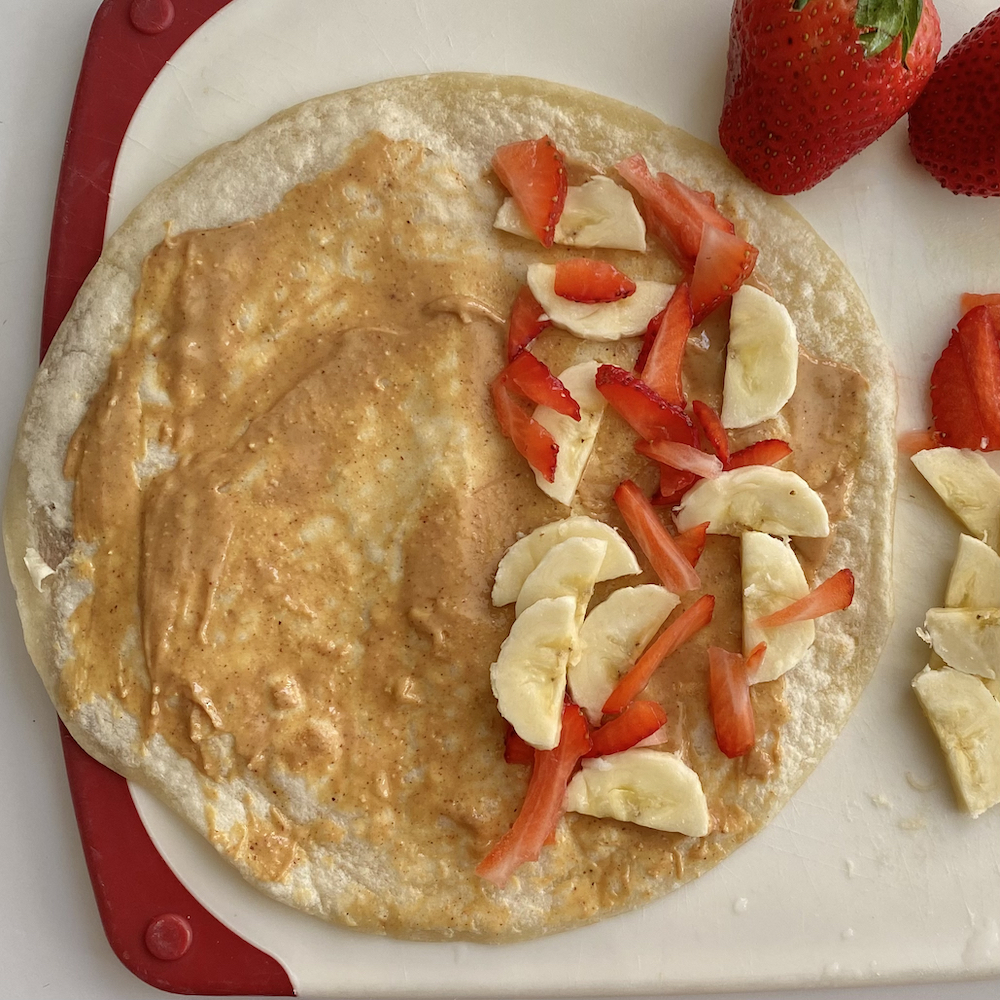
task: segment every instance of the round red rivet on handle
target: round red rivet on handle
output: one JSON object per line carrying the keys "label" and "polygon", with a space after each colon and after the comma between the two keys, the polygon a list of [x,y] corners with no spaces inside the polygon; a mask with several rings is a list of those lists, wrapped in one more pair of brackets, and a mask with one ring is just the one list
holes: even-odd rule
{"label": "round red rivet on handle", "polygon": [[171,0],[133,0],[130,9],[130,19],[133,26],[139,31],[145,34],[152,35],[157,34],[169,28],[173,22],[175,14],[174,6]]}
{"label": "round red rivet on handle", "polygon": [[145,934],[146,947],[155,958],[165,961],[179,960],[189,949],[193,940],[193,932],[189,923],[183,916],[173,913],[167,913],[154,918],[147,927]]}

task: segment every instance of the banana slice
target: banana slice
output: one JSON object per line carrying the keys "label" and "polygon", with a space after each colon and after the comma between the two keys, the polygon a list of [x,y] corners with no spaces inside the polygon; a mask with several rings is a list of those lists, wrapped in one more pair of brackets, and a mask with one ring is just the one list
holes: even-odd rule
{"label": "banana slice", "polygon": [[[555,227],[554,243],[562,245],[584,248],[614,248],[644,252],[646,248],[646,236],[645,225],[630,193],[607,177],[595,176],[582,185],[568,187],[563,211]],[[513,198],[508,197],[501,205],[494,222],[495,228],[538,242],[537,238],[525,221]]]}
{"label": "banana slice", "polygon": [[607,542],[602,539],[578,536],[567,539],[552,548],[540,561],[526,579],[519,593],[515,607],[515,616],[520,617],[527,608],[542,599],[572,596],[577,603],[577,628],[581,625],[607,550]]}
{"label": "banana slice", "polygon": [[761,640],[768,644],[763,663],[751,682],[758,683],[773,680],[797,665],[816,639],[814,621],[797,622],[771,628],[760,628],[754,624],[756,619],[785,607],[809,592],[809,587],[798,559],[788,542],[760,532],[752,531],[743,533],[741,540],[741,566],[743,593],[743,652],[746,656]]}
{"label": "banana slice", "polygon": [[570,537],[589,537],[603,539],[607,544],[607,551],[596,582],[600,582],[626,575],[637,575],[641,570],[633,551],[613,527],[586,515],[577,515],[541,526],[512,544],[501,560],[496,573],[492,594],[493,605],[500,606],[516,601],[526,579],[550,549]]}
{"label": "banana slice", "polygon": [[763,291],[750,285],[744,285],[733,295],[721,415],[723,425],[728,428],[742,428],[775,417],[792,395],[796,386],[798,362],[798,344],[795,326],[785,306]]}
{"label": "banana slice", "polygon": [[636,280],[636,292],[628,297],[611,302],[586,303],[573,301],[554,294],[555,265],[535,263],[528,266],[527,285],[553,324],[583,339],[598,341],[614,341],[644,333],[651,319],[665,307],[674,290],[674,286],[660,282]]}
{"label": "banana slice", "polygon": [[912,462],[945,503],[960,519],[973,535],[995,548],[1000,540],[1000,478],[979,453],[969,450],[943,447],[921,451],[912,456]]}
{"label": "banana slice", "polygon": [[701,481],[686,493],[675,516],[678,529],[683,531],[707,521],[709,533],[737,535],[749,530],[781,536],[824,537],[829,534],[829,522],[827,512],[819,495],[797,474],[767,466],[748,466],[721,473],[718,477]]}
{"label": "banana slice", "polygon": [[932,608],[926,613],[923,636],[928,640],[937,654],[950,666],[962,672],[992,679],[997,675],[992,665],[1000,661],[1000,609],[990,608]]}
{"label": "banana slice", "polygon": [[974,818],[1000,801],[1000,704],[979,678],[953,670],[933,670],[926,668],[914,678],[912,685],[927,717],[943,749],[957,796]]}
{"label": "banana slice", "polygon": [[983,542],[967,534],[961,534],[959,541],[958,550],[948,581],[944,603],[948,607],[985,608],[1000,608],[1000,555]]}
{"label": "banana slice", "polygon": [[567,506],[571,505],[591,454],[606,406],[606,399],[596,388],[595,380],[599,362],[587,361],[564,370],[558,377],[580,407],[582,417],[577,421],[546,406],[537,406],[533,418],[551,433],[558,447],[554,480],[551,484],[539,472],[535,472],[536,483],[543,492]]}
{"label": "banana slice", "polygon": [[592,724],[598,725],[603,714],[603,706],[621,676],[632,664],[679,602],[679,597],[660,585],[649,584],[618,589],[588,614],[580,630],[578,662],[569,664],[568,683],[572,700],[585,711]]}
{"label": "banana slice", "polygon": [[490,671],[491,685],[500,713],[523,739],[538,749],[553,749],[559,742],[568,659],[578,637],[576,600],[571,595],[536,601],[514,623]]}
{"label": "banana slice", "polygon": [[709,817],[706,798],[698,775],[675,755],[651,749],[634,748],[606,757],[585,759],[581,770],[571,780],[567,789],[565,804],[567,810],[597,817],[607,817],[665,831],[672,831],[695,837],[708,835]]}

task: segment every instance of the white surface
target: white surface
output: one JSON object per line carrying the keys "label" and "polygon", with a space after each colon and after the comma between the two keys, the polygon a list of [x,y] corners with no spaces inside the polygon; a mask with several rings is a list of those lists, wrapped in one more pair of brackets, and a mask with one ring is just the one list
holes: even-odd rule
{"label": "white surface", "polygon": [[[241,885],[204,846],[144,802],[159,842],[179,869],[192,873],[203,901],[248,936],[279,951],[304,990],[323,982],[347,997],[374,993],[378,987],[460,996],[481,982],[487,995],[690,990],[992,976],[979,983],[794,991],[791,1000],[997,1000],[1000,983],[1000,812],[971,823],[955,811],[946,776],[907,685],[926,655],[911,631],[941,594],[957,533],[929,489],[904,470],[898,517],[897,622],[888,654],[842,740],[772,827],[700,882],[639,913],[558,938],[510,948],[401,944],[349,935],[284,910]],[[523,72],[602,90],[650,109],[711,142],[721,100],[729,0],[505,2],[492,20],[482,4],[407,1],[371,3],[240,0],[186,47],[155,86],[125,147],[113,211],[119,217],[148,186],[207,146],[241,132],[268,114],[309,95],[393,74],[452,68]],[[23,650],[9,583],[1,580],[0,622],[8,658],[0,679],[0,742],[8,765],[0,773],[0,997],[132,997],[160,995],[121,967],[104,940],[79,847],[52,710]],[[923,424],[927,373],[948,332],[960,290],[1000,290],[1000,200],[955,199],[910,161],[899,125],[881,141],[795,203],[855,272],[891,345],[900,371],[901,428]],[[0,0],[0,352],[0,448],[8,455],[35,360],[52,200],[76,74],[97,0]],[[991,8],[989,0],[940,3],[946,46]]]}

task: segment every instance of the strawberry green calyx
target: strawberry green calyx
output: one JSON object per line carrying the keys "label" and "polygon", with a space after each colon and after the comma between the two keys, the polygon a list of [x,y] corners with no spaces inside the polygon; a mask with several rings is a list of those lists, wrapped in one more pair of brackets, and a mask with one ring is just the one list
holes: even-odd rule
{"label": "strawberry green calyx", "polygon": [[[904,64],[918,27],[923,9],[923,0],[858,0],[854,21],[860,32],[859,41],[867,58],[876,56],[890,45],[896,37],[901,37],[902,46],[901,59]],[[811,0],[794,0],[793,7],[795,11],[802,11]]]}

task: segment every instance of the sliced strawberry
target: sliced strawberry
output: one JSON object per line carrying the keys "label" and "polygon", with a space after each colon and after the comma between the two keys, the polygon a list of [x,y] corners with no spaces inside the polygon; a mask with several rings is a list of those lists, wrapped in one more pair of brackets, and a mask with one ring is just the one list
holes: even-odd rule
{"label": "sliced strawberry", "polygon": [[997,341],[997,331],[988,306],[979,305],[963,316],[933,370],[931,378],[931,410],[939,442],[946,446],[990,451],[1000,449],[1000,346]]}
{"label": "sliced strawberry", "polygon": [[545,843],[551,838],[564,811],[563,803],[568,782],[580,759],[591,747],[588,725],[580,709],[571,703],[564,708],[560,741],[555,750],[535,750],[534,765],[523,805],[511,828],[497,843],[475,870],[478,875],[501,888],[511,875],[522,863],[537,860]]}
{"label": "sliced strawberry", "polygon": [[551,325],[551,321],[545,315],[544,311],[531,292],[529,287],[526,285],[521,287],[515,300],[511,312],[508,331],[507,354],[508,361],[511,361],[547,327]]}
{"label": "sliced strawberry", "polygon": [[724,467],[728,467],[730,456],[730,447],[727,433],[717,412],[701,400],[696,400],[691,404],[695,419]]}
{"label": "sliced strawberry", "polygon": [[664,660],[710,622],[714,612],[715,598],[711,595],[704,595],[667,626],[620,680],[603,706],[603,711],[610,714],[622,711],[646,687],[656,670]]}
{"label": "sliced strawberry", "polygon": [[528,225],[544,247],[551,247],[554,240],[555,227],[563,211],[568,183],[564,156],[547,135],[539,139],[517,142],[499,147],[494,154],[492,164],[497,176],[510,193]]}
{"label": "sliced strawberry", "polygon": [[591,757],[603,756],[627,750],[656,732],[667,720],[666,712],[657,702],[642,700],[630,702],[621,714],[610,720],[591,734],[593,746],[586,756]]}
{"label": "sliced strawberry", "polygon": [[599,366],[596,377],[596,386],[612,406],[643,439],[650,440],[664,438],[696,446],[698,442],[694,425],[681,408],[668,403],[640,379],[617,366],[607,364]]}
{"label": "sliced strawberry", "polygon": [[706,226],[691,280],[690,291],[695,323],[699,323],[718,306],[731,297],[753,272],[759,250],[734,234]]}
{"label": "sliced strawberry", "polygon": [[658,491],[651,501],[656,506],[673,506],[679,503],[688,490],[698,481],[698,477],[692,473],[674,469],[666,465],[660,465],[660,481]]}
{"label": "sliced strawberry", "polygon": [[911,457],[920,451],[937,447],[938,443],[937,437],[933,430],[926,430],[903,432],[897,437],[897,447],[904,455]]}
{"label": "sliced strawberry", "polygon": [[778,439],[766,439],[750,445],[734,453],[730,457],[727,468],[734,469],[752,465],[773,465],[784,458],[791,454],[792,450],[787,443]]}
{"label": "sliced strawberry", "polygon": [[507,724],[505,738],[504,761],[509,764],[530,765],[534,763],[534,757],[535,749],[516,733],[512,725]]}
{"label": "sliced strawberry", "polygon": [[846,567],[833,575],[808,594],[782,609],[759,619],[754,623],[759,627],[768,628],[817,618],[829,613],[846,609],[852,603],[855,587],[854,575]]}
{"label": "sliced strawberry", "polygon": [[635,443],[635,451],[674,470],[686,471],[702,478],[716,478],[723,470],[723,464],[718,458],[690,445],[662,439],[651,442],[640,440]]}
{"label": "sliced strawberry", "polygon": [[529,351],[523,349],[498,377],[516,388],[520,393],[538,405],[544,405],[575,420],[580,420],[580,407],[560,380],[551,374],[549,368]]}
{"label": "sliced strawberry", "polygon": [[636,290],[635,282],[608,262],[584,257],[579,257],[560,261],[556,264],[553,289],[556,295],[572,301],[587,303],[610,302],[631,296]]}
{"label": "sliced strawberry", "polygon": [[540,424],[531,418],[524,408],[513,398],[504,379],[499,375],[490,386],[494,407],[501,430],[506,437],[510,438],[516,449],[548,482],[553,482],[559,447],[550,433]]}
{"label": "sliced strawberry", "polygon": [[666,312],[666,307],[652,318],[648,324],[644,335],[642,347],[636,362],[634,370],[637,374],[641,374],[644,368],[654,341],[659,330],[660,325]]}
{"label": "sliced strawberry", "polygon": [[994,327],[1000,334],[1000,293],[977,294],[973,293],[963,293],[961,297],[961,310],[963,316],[978,306],[983,305],[989,308]]}
{"label": "sliced strawberry", "polygon": [[710,705],[719,748],[726,756],[733,758],[745,755],[755,745],[755,725],[746,663],[741,655],[716,647],[709,647],[709,691]]}
{"label": "sliced strawberry", "polygon": [[763,663],[766,653],[767,643],[762,641],[757,644],[745,658],[746,669],[748,678],[751,682]]}
{"label": "sliced strawberry", "polygon": [[710,522],[706,521],[690,528],[676,536],[675,541],[678,547],[694,568],[696,566],[703,552],[707,538],[707,532]]}
{"label": "sliced strawberry", "polygon": [[642,380],[669,403],[683,408],[686,402],[682,382],[682,369],[687,342],[693,323],[690,294],[686,283],[681,283],[676,288],[663,313],[663,317],[642,370]]}
{"label": "sliced strawberry", "polygon": [[700,587],[700,580],[697,573],[680,550],[650,502],[632,480],[624,480],[614,494],[614,498],[631,532],[664,586],[675,593],[682,594]]}

